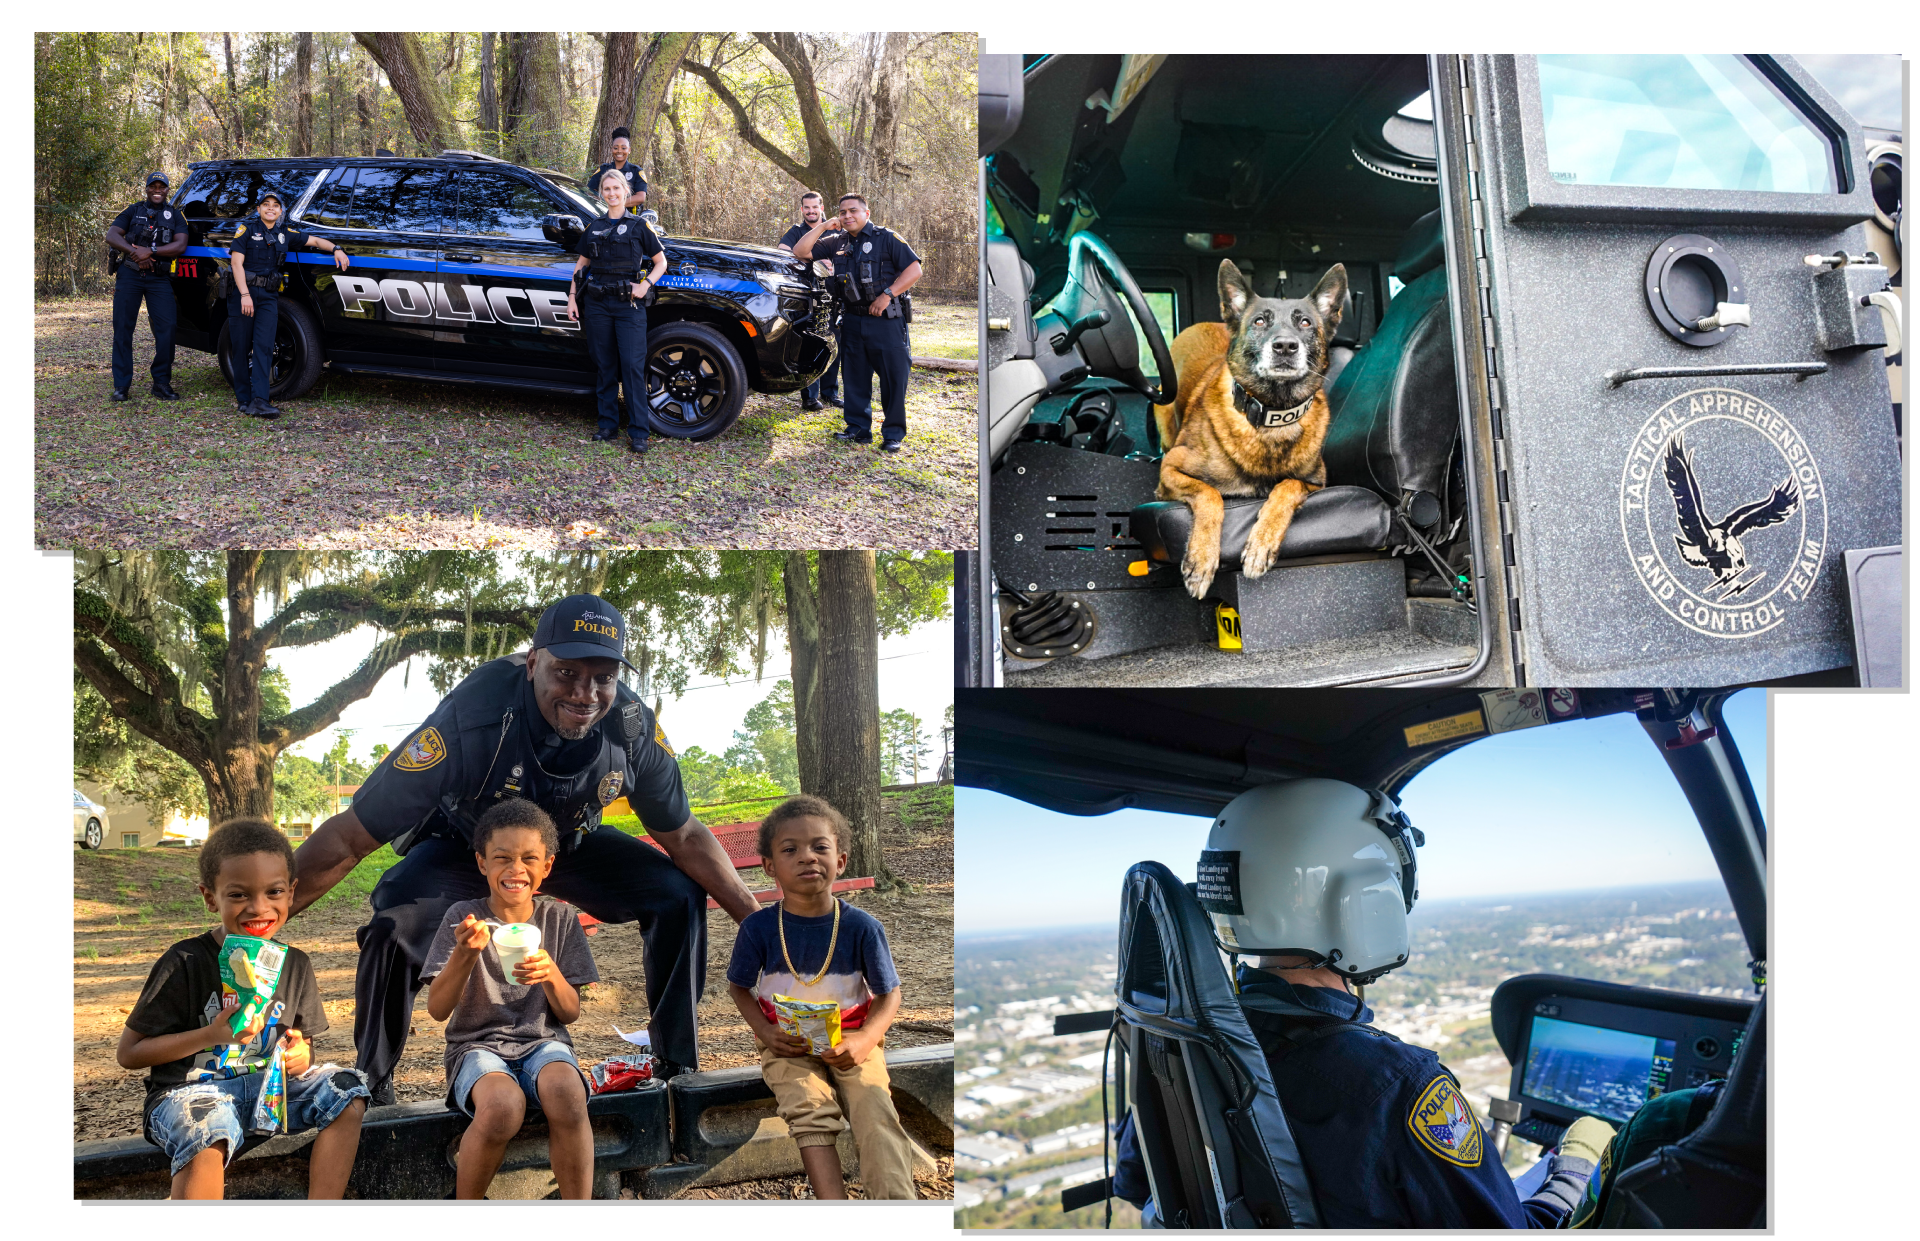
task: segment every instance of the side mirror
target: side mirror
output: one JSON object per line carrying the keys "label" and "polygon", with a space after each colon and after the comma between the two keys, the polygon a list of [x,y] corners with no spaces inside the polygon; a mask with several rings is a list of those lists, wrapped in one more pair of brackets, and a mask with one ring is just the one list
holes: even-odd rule
{"label": "side mirror", "polygon": [[543,217],[541,222],[543,233],[554,244],[571,248],[584,231],[584,225],[578,215],[568,214],[553,214]]}
{"label": "side mirror", "polygon": [[649,209],[640,213],[640,218],[651,226],[657,231],[659,230],[659,216],[656,210]]}

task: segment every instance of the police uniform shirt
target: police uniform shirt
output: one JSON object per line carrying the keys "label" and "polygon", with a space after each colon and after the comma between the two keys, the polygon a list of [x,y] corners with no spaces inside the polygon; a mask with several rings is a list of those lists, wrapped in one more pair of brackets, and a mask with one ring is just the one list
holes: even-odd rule
{"label": "police uniform shirt", "polygon": [[825,257],[833,261],[835,278],[849,274],[849,263],[871,259],[876,262],[874,296],[886,289],[908,265],[919,261],[919,257],[906,242],[891,230],[869,222],[858,234],[836,229],[825,233],[815,243],[812,250],[814,258]]}
{"label": "police uniform shirt", "polygon": [[811,230],[812,226],[804,223],[798,223],[789,228],[781,238],[778,244],[791,250],[804,235]]}
{"label": "police uniform shirt", "polygon": [[230,254],[239,253],[243,258],[247,278],[271,276],[277,273],[287,254],[308,244],[310,235],[288,225],[283,214],[273,229],[268,230],[256,214],[243,221],[229,247]]}
{"label": "police uniform shirt", "polygon": [[[637,165],[630,162],[619,173],[627,183],[629,196],[645,192],[648,188],[648,184]],[[590,188],[595,196],[599,196],[601,175],[616,168],[612,161],[602,165],[592,179]]]}
{"label": "police uniform shirt", "polygon": [[[146,221],[155,230],[164,232],[170,230],[177,233],[185,227],[185,220],[168,203],[155,208],[143,201],[129,206],[112,221],[112,226],[120,229],[130,244],[153,249],[170,243],[172,238],[161,242],[143,226],[143,212],[147,213]],[[161,259],[154,270],[161,271],[166,261]],[[123,256],[125,261],[132,262],[131,256]]]}
{"label": "police uniform shirt", "polygon": [[[481,798],[473,817],[492,804],[494,792],[525,797],[546,809],[567,837],[575,810],[585,801],[588,827],[598,822],[598,810],[624,796],[648,831],[671,832],[685,825],[691,813],[675,757],[650,711],[623,685],[609,714],[580,741],[562,740],[539,712],[521,660],[511,656],[482,665],[447,696],[418,730],[382,760],[354,796],[352,811],[375,841],[387,842],[439,815],[443,799]],[[594,772],[598,752],[607,745],[606,729],[618,735],[622,713],[631,706],[644,713],[645,733],[625,748],[626,765],[599,773],[593,780],[569,779],[566,773]],[[502,737],[503,708],[511,708],[514,718],[504,727],[525,733],[518,737]],[[533,752],[516,758],[526,742]]]}
{"label": "police uniform shirt", "polygon": [[628,213],[618,218],[600,217],[587,225],[575,247],[575,252],[590,257],[590,271],[597,275],[618,275],[633,272],[636,280],[651,272],[651,258],[664,249],[657,235],[635,215]]}

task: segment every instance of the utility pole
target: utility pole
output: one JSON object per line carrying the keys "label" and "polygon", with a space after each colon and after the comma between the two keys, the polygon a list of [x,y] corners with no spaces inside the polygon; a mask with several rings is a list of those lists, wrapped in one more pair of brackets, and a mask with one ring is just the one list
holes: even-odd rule
{"label": "utility pole", "polygon": [[[333,793],[331,815],[338,815],[341,810],[340,799],[340,758],[334,757],[334,779],[332,787]],[[347,741],[359,730],[342,728],[337,731],[337,736],[340,741]],[[343,745],[336,745],[336,751],[344,751],[347,747]]]}

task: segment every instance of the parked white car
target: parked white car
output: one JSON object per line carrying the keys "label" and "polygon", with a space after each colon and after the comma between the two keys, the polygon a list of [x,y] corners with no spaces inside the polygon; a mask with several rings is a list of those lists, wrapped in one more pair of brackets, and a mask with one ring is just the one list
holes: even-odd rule
{"label": "parked white car", "polygon": [[92,850],[102,848],[109,825],[109,817],[104,806],[89,799],[76,788],[73,792],[73,817],[74,839],[82,848]]}

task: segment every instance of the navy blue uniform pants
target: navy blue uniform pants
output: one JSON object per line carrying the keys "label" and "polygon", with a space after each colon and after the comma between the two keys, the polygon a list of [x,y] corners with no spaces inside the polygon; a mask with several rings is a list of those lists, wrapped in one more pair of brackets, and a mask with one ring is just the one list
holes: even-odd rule
{"label": "navy blue uniform pants", "polygon": [[644,305],[587,293],[580,305],[582,327],[596,371],[596,392],[600,433],[607,436],[619,428],[618,388],[624,384],[629,420],[629,437],[633,442],[644,443],[648,437],[645,367],[647,318]]}
{"label": "navy blue uniform pants", "polygon": [[[587,834],[576,848],[561,855],[539,891],[574,905],[605,924],[637,922],[643,941],[643,965],[653,1054],[688,1068],[697,1067],[695,1009],[705,986],[707,949],[706,892],[656,848],[605,825]],[[431,838],[419,843],[382,877],[370,898],[374,916],[358,933],[360,955],[355,983],[357,1065],[376,1084],[387,1081],[404,1050],[423,965],[449,908],[456,902],[487,898],[488,889],[470,848],[458,840]]]}
{"label": "navy blue uniform pants", "polygon": [[242,313],[240,293],[237,288],[229,293],[228,310],[232,380],[238,404],[244,408],[255,400],[270,401],[274,344],[277,330],[278,292],[256,288],[250,291],[255,313],[250,318]]}
{"label": "navy blue uniform pants", "polygon": [[127,389],[131,385],[133,370],[132,340],[143,296],[155,345],[155,354],[150,369],[155,384],[170,384],[175,351],[174,339],[177,321],[177,309],[166,260],[156,260],[153,274],[141,273],[131,259],[124,259],[118,270],[113,301],[112,379],[115,390]]}
{"label": "navy blue uniform pants", "polygon": [[882,439],[898,441],[906,436],[905,400],[910,366],[907,325],[903,318],[874,317],[849,308],[843,311],[841,334],[846,426],[864,442],[872,437],[873,379],[877,371],[884,417]]}
{"label": "navy blue uniform pants", "polygon": [[[808,385],[803,392],[803,399],[807,401],[815,401],[823,398],[831,400],[838,396],[838,378],[840,363],[840,355],[837,350],[835,356],[821,376],[813,383]],[[836,342],[839,335],[836,331]]]}

